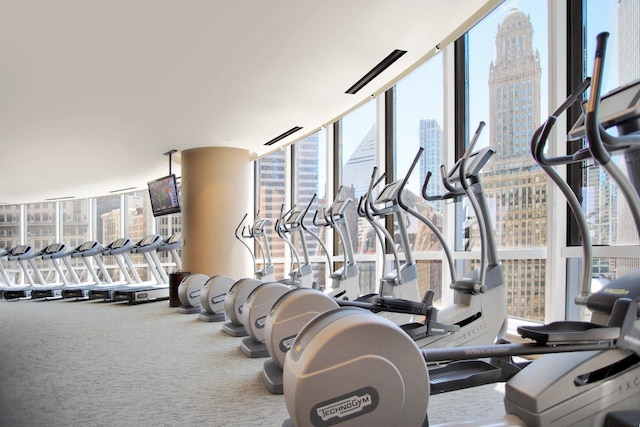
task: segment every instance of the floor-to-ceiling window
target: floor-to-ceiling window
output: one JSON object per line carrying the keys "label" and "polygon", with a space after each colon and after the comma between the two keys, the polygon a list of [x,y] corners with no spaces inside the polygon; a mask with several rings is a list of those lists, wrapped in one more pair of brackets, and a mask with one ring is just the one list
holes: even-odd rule
{"label": "floor-to-ceiling window", "polygon": [[[34,252],[40,251],[50,244],[55,243],[56,239],[56,223],[57,219],[56,210],[56,203],[52,202],[45,202],[43,203],[33,203],[26,205],[26,243],[33,247]],[[44,261],[38,256],[34,261],[45,282],[57,282],[55,270],[49,261]],[[37,271],[31,271],[34,281],[38,283],[37,275]]]}
{"label": "floor-to-ceiling window", "polygon": [[[314,282],[318,288],[326,288],[326,274],[327,268],[326,255],[319,240],[326,245],[327,237],[332,235],[326,227],[318,227],[314,225],[314,215],[322,215],[320,210],[332,201],[327,201],[326,159],[326,129],[318,132],[299,141],[293,148],[293,172],[294,190],[293,199],[298,209],[305,209],[313,199],[306,216],[304,223],[310,232],[305,233],[306,247],[308,256],[314,271]],[[297,235],[294,241],[301,257],[303,249]],[[317,240],[313,235],[319,236]]]}
{"label": "floor-to-ceiling window", "polygon": [[[547,2],[530,0],[505,2],[468,32],[468,83],[469,134],[473,133],[480,120],[487,124],[480,139],[479,147],[489,145],[497,152],[484,168],[483,179],[486,196],[491,206],[497,243],[503,257],[507,296],[508,312],[510,316],[543,322],[545,314],[546,263],[547,201],[547,177],[534,163],[529,148],[532,134],[547,114],[547,33]],[[471,238],[465,243],[468,250],[478,250],[480,240]],[[538,254],[528,252],[522,257],[517,250],[539,248]],[[473,236],[473,228],[468,232]]]}
{"label": "floor-to-ceiling window", "polygon": [[273,259],[275,269],[276,279],[282,279],[287,272],[285,272],[285,250],[288,250],[285,245],[284,241],[275,233],[274,228],[276,221],[279,218],[283,205],[287,210],[289,205],[285,199],[285,188],[286,184],[285,167],[286,154],[284,150],[280,150],[272,153],[257,160],[255,165],[256,181],[256,210],[259,218],[265,218],[269,220],[270,226],[265,229],[267,239]]}
{"label": "floor-to-ceiling window", "polygon": [[376,127],[376,100],[372,100],[346,115],[341,119],[339,124],[340,134],[338,138],[338,151],[340,160],[339,164],[333,167],[340,167],[339,178],[339,184],[342,188],[343,196],[352,198],[354,202],[346,215],[358,267],[360,289],[363,294],[377,291],[379,279],[376,275],[375,255],[377,244],[374,229],[365,219],[357,215],[356,206],[359,200],[367,191],[372,172],[378,161],[377,153],[378,149]]}
{"label": "floor-to-ceiling window", "polygon": [[[89,199],[80,199],[78,200],[70,200],[62,201],[60,210],[61,214],[62,233],[61,234],[63,243],[67,244],[70,251],[83,243],[89,240],[90,220],[90,204]],[[69,262],[80,279],[84,281],[88,281],[88,274],[84,262],[78,258],[70,258]]]}
{"label": "floor-to-ceiling window", "polygon": [[[426,201],[422,195],[422,187],[429,173],[433,174],[427,185],[427,195],[435,198],[442,193],[440,174],[440,166],[445,163],[444,151],[445,147],[444,99],[443,60],[442,55],[436,55],[397,83],[393,91],[394,107],[393,129],[394,133],[394,168],[396,179],[403,179],[420,148],[424,150],[417,165],[409,178],[403,197],[404,201],[432,223],[442,233],[444,216],[446,205],[440,200]],[[435,290],[434,301],[439,304],[442,293],[443,277],[442,246],[440,241],[425,223],[410,215],[406,215],[411,249],[418,265],[418,279],[421,296],[429,289]]]}
{"label": "floor-to-ceiling window", "polygon": [[[582,186],[581,193],[583,209],[587,217],[595,252],[593,261],[591,290],[595,291],[610,281],[640,267],[640,254],[637,246],[640,241],[626,202],[622,194],[602,168],[590,162],[585,162],[582,166]],[[586,63],[584,67],[585,76],[592,76],[596,35],[605,31],[609,33],[603,75],[602,94],[640,78],[640,3],[634,0],[585,0],[583,6],[586,17],[584,47]],[[589,314],[583,307],[576,307],[573,302],[580,289],[580,280],[581,258],[570,258],[568,279],[567,317],[573,319],[585,319]],[[628,173],[628,167],[623,156],[614,154],[613,160],[624,172]]]}

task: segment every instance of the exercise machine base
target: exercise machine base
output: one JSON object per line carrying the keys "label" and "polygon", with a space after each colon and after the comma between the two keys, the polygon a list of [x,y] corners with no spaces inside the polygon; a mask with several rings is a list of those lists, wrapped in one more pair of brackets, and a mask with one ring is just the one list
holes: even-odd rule
{"label": "exercise machine base", "polygon": [[226,316],[225,313],[219,313],[201,312],[198,317],[200,321],[201,320],[205,322],[221,322],[226,320]]}
{"label": "exercise machine base", "polygon": [[191,307],[183,306],[179,306],[176,311],[179,313],[186,314],[193,314],[200,313],[201,311],[201,307],[199,306],[189,306]]}
{"label": "exercise machine base", "polygon": [[262,377],[266,388],[273,394],[283,394],[283,373],[280,367],[272,358],[264,362],[263,369]]}
{"label": "exercise machine base", "polygon": [[156,301],[165,300],[169,300],[169,291],[168,287],[163,288],[132,291],[115,291],[113,295],[113,301],[125,301],[132,304],[137,303]]}
{"label": "exercise machine base", "polygon": [[241,351],[247,356],[251,358],[261,358],[270,357],[265,343],[261,343],[257,342],[250,337],[245,337],[242,341],[240,347]]}
{"label": "exercise machine base", "polygon": [[21,289],[17,290],[5,290],[4,293],[4,298],[7,300],[12,300],[27,299],[31,298],[31,290],[29,289]]}
{"label": "exercise machine base", "polygon": [[62,297],[65,299],[70,299],[83,300],[88,299],[89,295],[89,290],[85,289],[66,289],[62,291]]}
{"label": "exercise machine base", "polygon": [[231,322],[228,322],[223,325],[222,330],[229,335],[235,337],[244,337],[248,336],[248,332],[246,330],[243,325],[238,325]]}
{"label": "exercise machine base", "polygon": [[44,290],[33,290],[31,293],[31,299],[36,300],[45,300],[62,299],[62,289],[46,289]]}

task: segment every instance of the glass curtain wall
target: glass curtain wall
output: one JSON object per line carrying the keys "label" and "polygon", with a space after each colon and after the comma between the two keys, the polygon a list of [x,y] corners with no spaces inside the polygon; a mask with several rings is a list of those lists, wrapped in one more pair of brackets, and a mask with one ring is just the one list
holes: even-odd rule
{"label": "glass curtain wall", "polygon": [[[633,222],[626,202],[616,185],[600,167],[589,162],[583,164],[581,193],[583,210],[587,216],[593,245],[597,245],[594,260],[591,290],[596,291],[603,285],[616,278],[629,272],[640,268],[640,261],[637,246],[639,242],[638,233]],[[582,4],[586,11],[585,34],[585,76],[592,76],[595,41],[598,33],[605,31],[610,33],[607,47],[602,89],[603,94],[615,88],[640,78],[640,3],[634,0],[587,0]],[[584,319],[588,317],[588,312],[572,303],[579,291],[579,283],[581,260],[572,258],[569,264],[569,283],[577,284],[568,288],[567,307],[567,317],[571,319]],[[627,166],[622,155],[613,155],[613,160],[626,174]],[[622,252],[615,247],[627,247]]]}
{"label": "glass curtain wall", "polygon": [[[405,202],[429,220],[442,232],[445,207],[443,201],[427,201],[422,196],[422,186],[429,172],[433,174],[428,184],[428,195],[433,196],[441,194],[440,165],[445,163],[443,76],[443,62],[442,55],[436,55],[396,84],[394,90],[394,169],[397,180],[406,175],[411,164],[420,147],[424,150],[419,162],[409,179],[403,198]],[[434,302],[439,305],[442,295],[443,264],[441,255],[442,247],[436,236],[425,223],[407,214],[407,222],[412,251],[418,265],[418,279],[421,296],[428,290],[433,289],[435,293]]]}
{"label": "glass curtain wall", "polygon": [[[8,250],[18,245],[22,242],[21,231],[21,207],[18,205],[4,205],[0,207],[0,249]],[[11,283],[5,283],[5,278],[0,276],[0,282],[6,285],[17,283],[19,271],[20,269],[12,263],[6,262],[6,259],[0,259],[7,273],[7,281]]]}
{"label": "glass curtain wall", "polygon": [[[530,153],[530,141],[533,133],[547,115],[547,14],[547,3],[535,0],[521,0],[505,2],[468,32],[468,84],[469,134],[473,134],[480,121],[487,122],[478,146],[492,146],[497,152],[484,168],[483,183],[493,215],[492,219],[499,248],[505,255],[503,260],[507,293],[508,312],[510,316],[529,320],[544,321],[545,313],[546,264],[547,198],[548,185],[546,176],[534,162]],[[465,244],[467,250],[479,251],[476,227],[470,227]],[[519,257],[517,249],[540,248],[540,257],[535,259]],[[471,215],[466,219],[471,226],[474,220]]]}
{"label": "glass curtain wall", "polygon": [[0,247],[4,249],[8,249],[18,245],[21,243],[21,209],[19,205],[4,205],[0,207]]}
{"label": "glass curtain wall", "polygon": [[[26,239],[24,243],[32,245],[36,252],[57,241],[65,243],[70,250],[92,239],[106,245],[122,237],[130,237],[134,243],[157,230],[160,235],[167,239],[172,233],[181,232],[181,214],[173,214],[153,219],[148,194],[146,190],[118,195],[112,195],[90,199],[67,200],[55,202],[0,206],[0,247],[7,249],[23,243],[21,235],[21,213],[24,207]],[[47,284],[61,282],[51,262],[37,258],[35,260]],[[92,282],[85,263],[80,258],[71,258],[70,263],[81,281]],[[112,280],[121,280],[122,276],[115,260],[110,256],[104,256],[103,261]],[[148,267],[143,255],[131,255],[142,279],[150,279]],[[10,280],[15,281],[15,276],[20,273],[19,266],[4,262],[5,267],[10,274]],[[164,266],[169,269],[175,266],[169,254],[160,252],[159,255]],[[68,280],[72,277],[62,268]],[[126,219],[122,212],[127,213]],[[106,281],[106,276],[100,279]],[[59,219],[57,213],[59,209]]]}
{"label": "glass curtain wall", "polygon": [[[305,219],[305,226],[327,245],[327,238],[333,235],[327,227],[318,227],[314,225],[313,220],[316,213],[321,216],[322,212],[318,211],[330,204],[332,200],[327,200],[326,163],[326,131],[322,130],[300,141],[293,146],[294,194],[294,200],[299,209],[305,209],[315,194],[315,199],[311,206]],[[327,262],[326,255],[320,243],[307,232],[305,236],[308,254],[314,270],[314,281],[320,289],[326,288]],[[302,250],[299,239],[294,239],[297,249]]]}
{"label": "glass curtain wall", "polygon": [[340,170],[338,175],[344,196],[352,198],[354,202],[346,215],[359,272],[359,278],[360,290],[362,294],[375,293],[378,289],[379,279],[376,275],[375,257],[377,244],[377,239],[373,228],[365,219],[358,216],[356,208],[359,198],[367,192],[369,182],[373,169],[377,164],[376,101],[372,100],[346,115],[341,119],[339,124],[340,134],[338,138],[338,151],[340,160],[339,164]]}
{"label": "glass curtain wall", "polygon": [[[111,241],[119,238],[125,236],[131,239],[134,243],[139,241],[148,235],[155,234],[153,217],[148,192],[138,191],[140,192],[127,193],[123,195],[126,232],[124,235],[113,235],[106,238],[106,241]],[[141,254],[132,254],[131,258],[138,272],[142,281],[150,281],[154,280],[144,256]],[[104,258],[109,261],[109,265],[113,265],[113,271],[118,274],[113,279],[119,278],[120,281],[124,279],[112,256]],[[164,238],[169,236],[161,236]]]}
{"label": "glass curtain wall", "polygon": [[257,199],[255,204],[260,218],[269,218],[271,226],[266,229],[266,234],[273,260],[276,279],[283,279],[288,272],[285,272],[285,250],[288,250],[285,243],[275,232],[273,227],[280,215],[282,205],[287,206],[285,196],[286,175],[285,174],[285,162],[286,158],[284,150],[280,150],[256,160],[256,193]]}
{"label": "glass curtain wall", "polygon": [[[121,216],[122,208],[120,195],[112,195],[108,196],[95,198],[96,214],[95,238],[101,245],[106,245],[121,237],[127,237],[123,228],[123,222]],[[111,280],[119,280],[120,276],[117,270],[117,264],[112,256],[106,256],[102,258]],[[100,270],[96,269],[96,271],[103,282],[109,280],[105,277],[102,277]],[[132,255],[133,262],[138,262],[139,257],[141,260],[141,255]]]}
{"label": "glass curtain wall", "polygon": [[[66,243],[70,250],[75,248],[89,240],[90,218],[90,204],[88,199],[82,199],[78,200],[70,200],[61,202],[62,243]],[[80,280],[85,282],[91,280],[86,270],[86,266],[82,260],[77,258],[70,258],[69,261]]]}
{"label": "glass curtain wall", "polygon": [[[56,212],[56,204],[52,202],[34,203],[26,205],[26,244],[31,245],[34,252],[38,252],[56,241],[56,223],[57,219]],[[37,257],[34,260],[37,267],[46,283],[54,283],[58,282],[57,274],[54,268],[49,262]],[[38,284],[38,278],[35,271],[30,270],[34,283]]]}

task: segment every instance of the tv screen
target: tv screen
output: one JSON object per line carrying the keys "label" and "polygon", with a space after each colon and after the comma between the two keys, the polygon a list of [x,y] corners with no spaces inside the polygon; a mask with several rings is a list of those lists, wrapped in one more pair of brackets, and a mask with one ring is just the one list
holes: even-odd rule
{"label": "tv screen", "polygon": [[181,211],[179,197],[178,188],[175,175],[172,174],[165,177],[149,182],[148,181],[148,186],[152,210],[154,217],[180,212]]}

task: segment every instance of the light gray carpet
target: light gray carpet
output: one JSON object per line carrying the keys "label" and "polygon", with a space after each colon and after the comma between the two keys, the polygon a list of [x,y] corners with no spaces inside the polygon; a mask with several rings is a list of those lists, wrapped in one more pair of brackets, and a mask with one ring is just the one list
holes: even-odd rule
{"label": "light gray carpet", "polygon": [[[24,301],[10,302],[1,300],[0,308],[0,426],[280,426],[287,417],[283,396],[270,394],[264,387],[261,379],[262,359],[249,359],[239,351],[240,338],[230,337],[221,331],[221,324],[198,321],[197,315],[180,314],[165,301],[134,306],[90,301]],[[431,424],[503,414],[501,387],[492,385],[432,397],[429,403]]]}

